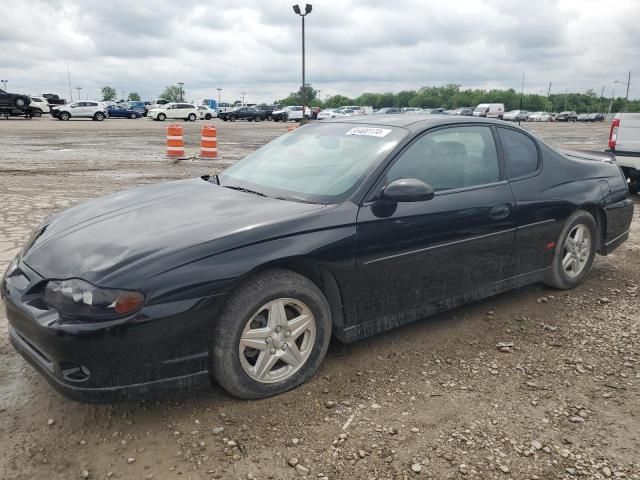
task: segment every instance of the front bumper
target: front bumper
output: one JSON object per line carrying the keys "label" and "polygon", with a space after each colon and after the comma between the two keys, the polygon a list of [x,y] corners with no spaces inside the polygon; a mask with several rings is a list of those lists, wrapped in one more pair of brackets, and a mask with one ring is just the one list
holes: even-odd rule
{"label": "front bumper", "polygon": [[10,340],[16,350],[59,392],[73,400],[94,403],[101,403],[161,394],[170,390],[200,389],[209,385],[209,347],[212,343],[213,320],[223,297],[218,296],[147,306],[133,317],[102,323],[66,323],[59,318],[56,312],[43,305],[37,293],[45,281],[26,265],[20,262],[19,268],[0,284],[0,288],[10,326],[9,331]]}

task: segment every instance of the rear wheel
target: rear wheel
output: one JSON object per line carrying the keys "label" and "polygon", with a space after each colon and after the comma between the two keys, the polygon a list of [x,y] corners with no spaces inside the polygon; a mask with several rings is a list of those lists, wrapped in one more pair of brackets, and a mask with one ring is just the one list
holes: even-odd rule
{"label": "rear wheel", "polygon": [[138,116],[134,113],[131,113],[129,117],[131,119],[136,119],[137,117]]}
{"label": "rear wheel", "polygon": [[195,122],[196,120],[196,115],[194,113],[190,113],[192,114],[189,114],[187,120],[191,122]]}
{"label": "rear wheel", "polygon": [[287,270],[274,270],[261,273],[250,279],[233,295],[225,307],[216,327],[212,352],[212,364],[213,376],[224,389],[237,397],[249,399],[263,398],[282,393],[300,385],[313,375],[324,357],[328,347],[331,331],[330,309],[325,297],[315,284],[305,277]]}
{"label": "rear wheel", "polygon": [[235,122],[236,121],[236,117],[232,115],[230,117],[229,115],[229,119],[231,122]]}
{"label": "rear wheel", "polygon": [[548,284],[559,289],[566,289],[573,288],[582,283],[591,269],[597,248],[598,232],[594,218],[591,214],[583,210],[576,210],[569,218],[565,224],[556,245],[551,274]]}
{"label": "rear wheel", "polygon": [[36,117],[41,117],[43,112],[42,111],[41,109],[37,108],[36,108],[31,111],[31,116]]}
{"label": "rear wheel", "polygon": [[205,120],[210,120],[212,119],[212,115],[208,113],[205,116]]}

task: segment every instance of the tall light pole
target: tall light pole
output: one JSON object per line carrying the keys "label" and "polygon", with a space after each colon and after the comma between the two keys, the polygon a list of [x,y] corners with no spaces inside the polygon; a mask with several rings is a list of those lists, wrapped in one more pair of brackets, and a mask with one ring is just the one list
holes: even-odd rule
{"label": "tall light pole", "polygon": [[629,71],[628,74],[628,78],[627,82],[620,81],[618,80],[614,81],[614,83],[618,83],[626,86],[625,106],[625,110],[629,109],[628,108],[628,100],[630,83],[631,75],[631,71]]}
{"label": "tall light pole", "polygon": [[240,92],[242,97],[242,106],[246,105],[245,104],[245,98],[246,92],[242,91],[244,92]]}
{"label": "tall light pole", "polygon": [[566,88],[565,91],[565,100],[564,111],[567,111],[567,107],[568,93],[568,88]]}
{"label": "tall light pole", "polygon": [[220,104],[221,100],[221,91],[224,89],[220,88],[217,88],[218,94],[218,104]]}
{"label": "tall light pole", "polygon": [[312,12],[312,4],[306,4],[304,13],[301,12],[300,6],[296,4],[293,7],[294,12],[301,17],[302,21],[302,86],[301,91],[303,103],[303,120],[306,108],[306,80],[305,57],[305,17]]}
{"label": "tall light pole", "polygon": [[183,95],[184,97],[184,89],[183,91],[184,82],[178,82],[178,84],[180,87],[180,101],[183,102],[184,100]]}
{"label": "tall light pole", "polygon": [[0,80],[1,83],[3,83],[3,88],[6,92],[8,80]]}
{"label": "tall light pole", "polygon": [[78,93],[78,100],[81,100],[81,93],[82,87],[78,86],[77,85],[76,89]]}

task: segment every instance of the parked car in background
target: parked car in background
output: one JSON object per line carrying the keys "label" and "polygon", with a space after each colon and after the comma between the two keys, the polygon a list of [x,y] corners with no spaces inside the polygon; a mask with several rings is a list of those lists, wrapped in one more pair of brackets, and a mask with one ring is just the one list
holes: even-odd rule
{"label": "parked car in background", "polygon": [[323,109],[318,113],[317,118],[319,120],[344,117],[347,116],[343,113],[336,110],[338,109]]}
{"label": "parked car in background", "polygon": [[533,112],[527,117],[527,121],[540,122],[546,122],[553,121],[553,115],[547,112]]}
{"label": "parked car in background", "polygon": [[280,105],[258,105],[254,107],[254,108],[260,112],[263,120],[273,120],[272,116],[273,112],[282,108],[282,106]]}
{"label": "parked car in background", "polygon": [[508,121],[526,121],[528,117],[531,113],[525,110],[511,110],[513,111],[506,112],[503,116],[503,120]]}
{"label": "parked car in background", "polygon": [[166,105],[170,103],[168,100],[160,99],[154,99],[150,101],[149,100],[148,105],[146,101],[145,104],[145,108],[147,112],[147,114],[150,110],[154,110],[162,108]]}
{"label": "parked car in background", "polygon": [[399,114],[404,113],[401,108],[397,107],[383,107],[373,112],[373,114],[379,115],[386,114]]}
{"label": "parked car in background", "polygon": [[30,106],[31,116],[40,116],[43,114],[50,113],[51,108],[46,98],[33,96],[29,98],[31,101]]}
{"label": "parked car in background", "polygon": [[577,112],[573,111],[564,111],[562,112],[561,112],[555,116],[555,121],[562,122],[576,122],[578,118]]}
{"label": "parked car in background", "polygon": [[451,115],[468,116],[473,116],[473,109],[470,107],[461,107],[451,110],[447,110],[444,112]]}
{"label": "parked car in background", "polygon": [[[618,166],[607,155],[575,152],[569,157],[523,130],[505,122],[465,117],[388,115],[312,124],[281,136],[227,168],[222,174],[148,185],[82,203],[45,219],[33,232],[0,279],[0,292],[9,324],[3,327],[14,348],[59,392],[77,400],[103,402],[216,383],[232,395],[247,399],[270,397],[298,387],[314,375],[326,354],[332,337],[350,343],[473,301],[538,282],[566,291],[586,282],[597,254],[608,255],[628,240],[634,205]],[[498,332],[478,325],[475,341],[494,343]],[[351,360],[333,357],[332,362],[354,371]],[[377,338],[375,343],[395,350],[394,339]],[[630,339],[628,355],[638,356]],[[344,380],[332,381],[330,388],[338,389]],[[285,407],[292,397],[273,402]],[[71,405],[66,411],[88,411]],[[450,328],[450,341],[458,332]],[[3,220],[18,223],[16,216]]]}
{"label": "parked car in background", "polygon": [[584,121],[591,122],[603,122],[606,116],[602,113],[591,113],[589,114],[588,114]]}
{"label": "parked car in background", "polygon": [[194,104],[173,102],[162,105],[158,108],[150,109],[147,114],[147,117],[153,120],[163,121],[167,119],[182,119],[186,121],[195,121],[199,116],[198,108]]}
{"label": "parked car in background", "polygon": [[[351,115],[363,115],[368,114],[366,108],[361,106],[344,106],[337,109],[342,111],[345,110],[350,110],[352,111]],[[374,112],[369,112],[372,113]]]}
{"label": "parked car in background", "polygon": [[101,121],[108,117],[107,106],[103,102],[91,101],[77,101],[61,106],[56,106],[51,109],[51,115],[55,118],[65,121],[74,118],[89,118],[96,121]]}
{"label": "parked car in background", "polygon": [[406,107],[402,109],[403,113],[414,113],[418,112],[423,109],[417,107]]}
{"label": "parked car in background", "polygon": [[219,113],[218,117],[224,121],[234,121],[239,120],[256,121],[260,121],[266,118],[266,112],[262,112],[253,107],[238,107],[230,111]]}
{"label": "parked car in background", "polygon": [[282,109],[273,111],[272,116],[273,120],[277,122],[281,121],[285,122],[291,120],[297,121],[301,121],[303,117],[303,106],[287,106]]}
{"label": "parked car in background", "polygon": [[581,113],[583,114],[578,114],[577,119],[577,121],[582,122],[587,121],[587,117],[590,115],[587,113]]}
{"label": "parked car in background", "polygon": [[446,114],[446,112],[445,108],[440,107],[438,108],[427,108],[423,109],[416,113],[426,114],[435,115],[441,115]]}
{"label": "parked car in background", "polygon": [[503,119],[504,113],[504,104],[500,103],[482,103],[475,108],[473,112],[473,116],[487,118],[492,118]]}
{"label": "parked car in background", "polygon": [[205,105],[200,105],[198,106],[199,118],[202,120],[210,120],[218,117],[218,113],[213,109]]}
{"label": "parked car in background", "polygon": [[144,102],[140,101],[128,101],[121,105],[125,107],[125,108],[136,111],[136,112],[140,113],[141,116],[146,116],[147,114],[147,107]]}
{"label": "parked car in background", "polygon": [[136,119],[140,118],[144,115],[138,111],[131,109],[121,105],[115,106],[107,106],[107,113],[109,118],[125,118]]}
{"label": "parked car in background", "polygon": [[640,192],[640,113],[617,113],[611,124],[608,145],[609,151],[615,154],[616,161],[622,170],[627,180],[630,193],[636,193]]}

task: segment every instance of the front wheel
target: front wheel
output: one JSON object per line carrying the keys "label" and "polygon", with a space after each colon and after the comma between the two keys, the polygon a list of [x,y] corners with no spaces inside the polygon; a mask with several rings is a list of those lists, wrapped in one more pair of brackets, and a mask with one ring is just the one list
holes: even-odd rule
{"label": "front wheel", "polygon": [[103,121],[105,118],[105,114],[100,112],[96,112],[93,117],[94,120],[97,121]]}
{"label": "front wheel", "polygon": [[560,289],[568,289],[573,288],[581,284],[591,269],[594,259],[598,242],[598,231],[593,215],[583,210],[576,210],[569,218],[565,224],[556,245],[550,278],[547,283],[551,286]]}
{"label": "front wheel", "polygon": [[235,122],[236,121],[236,117],[234,116],[230,116],[229,119],[231,122]]}
{"label": "front wheel", "polygon": [[65,121],[69,120],[70,118],[70,114],[67,112],[61,112],[58,117],[60,120]]}
{"label": "front wheel", "polygon": [[254,119],[256,122],[260,122],[261,121],[261,117],[258,115],[256,115]]}
{"label": "front wheel", "polygon": [[221,386],[234,396],[247,399],[257,399],[279,394],[301,385],[314,374],[326,354],[331,334],[331,319],[329,306],[323,294],[315,284],[305,277],[289,270],[273,270],[257,274],[236,291],[226,305],[216,327],[213,344],[211,363],[214,377]]}
{"label": "front wheel", "polygon": [[165,121],[166,117],[166,115],[162,113],[158,114],[156,118],[157,118],[157,120],[161,121]]}

